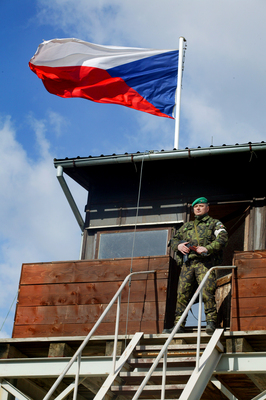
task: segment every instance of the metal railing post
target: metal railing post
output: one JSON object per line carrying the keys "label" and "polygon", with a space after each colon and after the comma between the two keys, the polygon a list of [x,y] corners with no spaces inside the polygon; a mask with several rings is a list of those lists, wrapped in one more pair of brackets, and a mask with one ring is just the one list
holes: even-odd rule
{"label": "metal railing post", "polygon": [[117,300],[117,311],[116,318],[115,333],[113,351],[113,359],[112,374],[114,374],[115,370],[116,361],[117,345],[118,340],[119,324],[119,320],[121,304],[121,291],[120,293]]}
{"label": "metal railing post", "polygon": [[162,382],[161,399],[162,400],[166,399],[165,398],[165,392],[166,378],[167,362],[167,352],[166,350],[164,354],[163,365],[163,369]]}
{"label": "metal railing post", "polygon": [[198,318],[198,325],[197,338],[197,342],[196,359],[196,368],[195,366],[196,372],[198,372],[199,366],[200,349],[201,335],[201,330],[202,312],[202,289],[199,294],[199,301]]}
{"label": "metal railing post", "polygon": [[77,400],[78,389],[79,383],[80,366],[81,358],[81,353],[80,353],[77,358],[77,370],[75,380],[75,384],[73,396],[73,400]]}

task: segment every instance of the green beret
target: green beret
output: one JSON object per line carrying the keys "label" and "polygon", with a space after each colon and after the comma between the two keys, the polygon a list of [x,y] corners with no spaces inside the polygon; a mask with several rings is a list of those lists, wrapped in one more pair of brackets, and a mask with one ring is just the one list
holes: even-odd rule
{"label": "green beret", "polygon": [[193,207],[197,204],[202,203],[208,203],[208,201],[205,197],[202,197],[198,198],[195,200],[194,201],[192,204],[192,208]]}

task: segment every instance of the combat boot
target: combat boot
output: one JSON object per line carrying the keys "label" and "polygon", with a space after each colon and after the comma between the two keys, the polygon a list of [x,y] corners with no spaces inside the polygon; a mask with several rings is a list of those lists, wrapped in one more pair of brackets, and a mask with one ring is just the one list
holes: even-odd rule
{"label": "combat boot", "polygon": [[215,323],[212,321],[207,321],[206,329],[205,330],[208,335],[212,335],[214,332],[216,328]]}

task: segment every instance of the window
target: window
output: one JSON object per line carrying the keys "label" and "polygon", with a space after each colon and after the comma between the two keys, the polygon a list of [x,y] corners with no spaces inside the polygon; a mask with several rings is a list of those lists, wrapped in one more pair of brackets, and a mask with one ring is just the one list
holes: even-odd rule
{"label": "window", "polygon": [[100,233],[98,259],[131,257],[133,252],[133,257],[150,256],[164,255],[167,253],[168,229],[160,229],[156,230],[151,230],[131,232],[116,232]]}

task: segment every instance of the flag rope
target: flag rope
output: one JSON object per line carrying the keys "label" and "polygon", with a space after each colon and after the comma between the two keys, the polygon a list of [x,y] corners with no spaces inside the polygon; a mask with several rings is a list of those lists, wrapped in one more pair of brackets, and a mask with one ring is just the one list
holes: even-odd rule
{"label": "flag rope", "polygon": [[0,333],[1,332],[4,326],[7,319],[12,308],[16,298],[17,298],[18,294],[18,291],[17,291],[15,296],[10,307],[6,316],[4,320],[0,329]]}
{"label": "flag rope", "polygon": [[[139,212],[139,207],[141,190],[142,182],[143,168],[144,162],[144,158],[147,152],[148,151],[145,151],[142,158],[141,165],[139,182],[138,193],[137,203],[136,210],[135,223],[134,230],[132,247],[131,258],[130,273],[134,272],[133,271],[133,261],[135,245],[135,240],[137,225],[138,216]],[[125,348],[126,346],[127,336],[128,322],[129,310],[129,306],[131,287],[131,277],[128,284],[129,288],[128,294],[127,309],[126,323],[125,338]]]}

